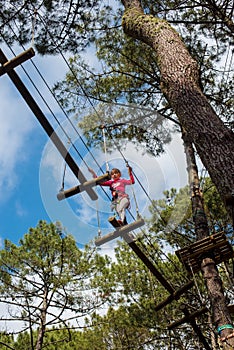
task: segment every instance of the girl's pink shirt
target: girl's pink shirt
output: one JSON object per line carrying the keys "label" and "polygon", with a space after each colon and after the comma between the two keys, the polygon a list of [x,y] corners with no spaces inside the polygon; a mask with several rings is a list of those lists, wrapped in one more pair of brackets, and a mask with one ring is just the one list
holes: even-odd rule
{"label": "girl's pink shirt", "polygon": [[113,179],[103,182],[99,185],[104,186],[110,186],[111,188],[111,189],[119,191],[125,193],[125,189],[126,185],[130,185],[135,183],[134,177],[133,176],[131,172],[130,177],[130,179],[128,180],[123,178]]}

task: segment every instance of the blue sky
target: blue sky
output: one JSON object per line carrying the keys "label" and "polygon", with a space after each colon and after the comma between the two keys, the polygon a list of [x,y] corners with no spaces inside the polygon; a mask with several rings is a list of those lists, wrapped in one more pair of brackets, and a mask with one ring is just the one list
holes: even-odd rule
{"label": "blue sky", "polygon": [[[97,234],[97,203],[92,201],[84,192],[68,200],[59,202],[56,197],[61,185],[64,166],[64,161],[51,143],[43,129],[7,75],[0,77],[0,189],[1,193],[0,200],[0,238],[1,246],[6,238],[17,244],[30,227],[35,227],[40,219],[50,222],[61,221],[67,232],[72,234],[78,243],[84,244],[93,239]],[[129,143],[124,154],[151,198],[161,198],[163,190],[173,187],[183,187],[187,182],[185,159],[182,144],[178,134],[166,148],[166,155],[156,158],[141,154]],[[64,127],[69,133],[73,142],[76,142],[84,157],[84,162],[77,157],[76,162],[88,178],[90,177],[85,162],[96,170],[91,154],[83,149],[77,134],[73,135],[68,122],[61,113],[60,109],[39,77],[31,62],[25,62],[23,66],[48,102],[53,112],[62,122]],[[55,82],[63,78],[68,69],[62,57],[41,57],[37,55],[32,60],[51,87]],[[113,231],[106,220],[111,214],[108,200],[100,188],[96,188],[99,197],[98,206],[101,223],[101,230],[103,234]],[[52,124],[54,123],[50,113],[21,68],[17,67],[16,71]],[[148,215],[147,207],[150,203],[137,182],[133,189],[137,195],[137,201],[142,215]],[[127,177],[127,171],[121,155],[117,151],[108,156],[110,168],[116,166],[122,170],[123,177]],[[77,181],[68,169],[66,173],[66,188],[77,186]],[[95,149],[91,151],[101,166],[105,167],[105,154]],[[9,59],[14,57],[7,47],[1,47]],[[128,190],[132,200],[132,211],[135,216],[135,206],[131,189]],[[67,145],[55,123],[53,126]],[[21,50],[16,48],[14,53],[19,54]],[[86,58],[92,60],[90,55]]]}

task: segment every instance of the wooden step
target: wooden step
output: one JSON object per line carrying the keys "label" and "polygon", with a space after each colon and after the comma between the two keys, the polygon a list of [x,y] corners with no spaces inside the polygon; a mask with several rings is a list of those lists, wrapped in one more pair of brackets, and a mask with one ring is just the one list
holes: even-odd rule
{"label": "wooden step", "polygon": [[[95,245],[97,246],[101,246],[101,245],[110,241],[118,237],[123,236],[128,233],[144,225],[145,223],[143,219],[141,218],[139,218],[139,219],[127,225],[121,226],[116,227],[116,231],[114,231],[102,237],[96,239],[95,241]],[[117,224],[119,225],[118,221]]]}

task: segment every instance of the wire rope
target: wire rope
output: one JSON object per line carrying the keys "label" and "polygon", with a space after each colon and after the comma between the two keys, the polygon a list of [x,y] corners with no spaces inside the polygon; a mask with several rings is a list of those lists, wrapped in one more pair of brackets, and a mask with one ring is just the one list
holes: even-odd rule
{"label": "wire rope", "polygon": [[[65,110],[58,99],[49,86],[42,75],[39,71],[32,59],[30,59],[30,60],[34,66],[34,67],[37,71],[37,72],[45,84],[56,101],[67,119],[75,132],[76,132],[80,139],[82,143],[85,147],[88,152],[91,156],[94,161],[101,171],[103,173],[104,173],[101,167],[98,163],[92,152],[91,152],[83,138],[75,126],[72,122]],[[39,15],[38,10],[34,8],[33,12],[32,29],[32,45],[34,42],[34,38],[35,32],[34,34],[35,29],[36,15]],[[83,158],[77,149],[76,150],[79,156],[86,166],[88,169],[88,165]],[[9,26],[16,38],[17,38],[17,36],[12,27],[9,24]],[[62,56],[69,68],[69,65],[67,61],[63,55]],[[47,105],[52,115],[55,117],[55,116],[52,111]],[[24,46],[21,44],[22,48],[25,50]],[[58,121],[57,121],[61,128],[63,129]],[[72,146],[75,148],[74,144],[72,142]],[[35,84],[31,81],[35,88]],[[42,99],[44,100],[44,97],[43,99],[40,93],[39,93]],[[59,53],[62,54],[62,52]],[[17,28],[17,23],[16,26]],[[52,38],[51,34],[50,35]],[[12,52],[14,55],[13,51]]]}
{"label": "wire rope", "polygon": [[[60,107],[76,131],[82,142],[86,147],[87,150],[91,155],[93,159],[99,167],[101,170],[101,167],[92,153],[89,149],[83,138],[70,120],[65,111],[54,94],[53,93],[48,84],[33,61],[31,59],[31,62],[43,81],[50,92],[53,96]],[[52,110],[49,106],[45,99],[42,95],[29,75],[23,67],[23,70],[30,81],[31,83],[34,87],[51,113],[54,117],[58,124],[61,128],[69,140],[68,143],[71,143],[71,140],[69,136],[61,125],[61,124],[54,114]],[[73,143],[72,147],[73,146],[83,162],[84,162],[87,167],[88,167],[88,165],[85,161],[80,153]],[[66,167],[66,161],[65,164],[62,179],[62,188],[64,188],[65,175]],[[100,228],[100,221],[98,212],[97,211],[98,227],[98,235],[102,234],[101,233]],[[4,40],[9,49],[11,50],[12,54],[16,56],[15,53],[10,47],[7,43],[5,39]],[[14,35],[16,35],[12,28],[10,29],[13,31]],[[21,45],[24,50],[25,50],[24,46],[22,45]],[[111,198],[107,195],[109,200]],[[97,202],[95,206],[98,206]]]}
{"label": "wire rope", "polygon": [[[36,66],[32,59],[30,60],[40,77],[43,81],[46,86],[49,90],[52,95],[64,114],[71,125],[74,131],[76,132],[80,139],[82,143],[86,148],[87,151],[91,156],[94,161],[101,171],[103,173],[104,173],[96,158],[90,150],[87,145],[80,133],[78,131],[74,124],[71,120],[63,107],[60,102],[55,95],[42,75],[39,70]],[[84,161],[83,157],[73,144],[72,145],[72,146],[76,151],[81,159],[85,164],[87,168],[89,168],[88,164]],[[60,53],[68,66],[69,69],[69,66],[68,61],[67,61],[62,53],[62,52]],[[110,201],[110,197],[102,187],[102,190],[108,198]],[[17,37],[17,36],[11,26],[10,28],[15,36]],[[51,109],[48,107],[53,116],[54,115]],[[24,46],[22,44],[21,47],[25,50]],[[69,138],[70,139],[69,135],[65,135]],[[60,125],[59,121],[57,121],[59,124]],[[33,82],[32,83],[34,86]]]}

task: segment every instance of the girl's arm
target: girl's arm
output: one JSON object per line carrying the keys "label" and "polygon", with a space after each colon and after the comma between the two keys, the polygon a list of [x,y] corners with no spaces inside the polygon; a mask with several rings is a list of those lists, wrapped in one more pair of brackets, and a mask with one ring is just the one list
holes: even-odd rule
{"label": "girl's arm", "polygon": [[92,168],[88,168],[89,172],[93,175],[93,178],[97,178],[97,175],[96,174]]}
{"label": "girl's arm", "polygon": [[128,165],[127,164],[129,176],[130,178],[131,184],[134,184],[135,182],[134,175],[133,177],[132,171],[132,167],[131,167]]}

